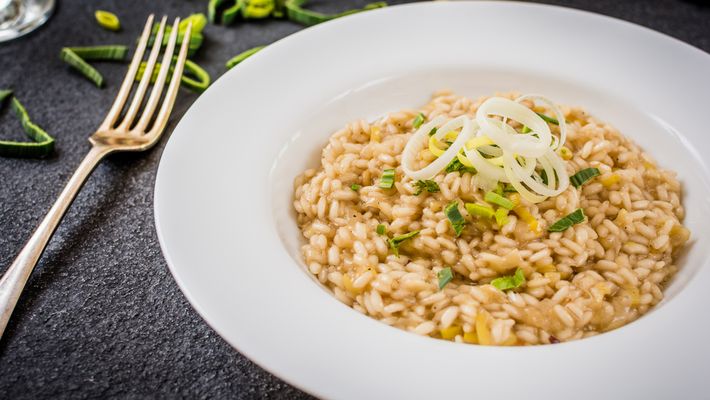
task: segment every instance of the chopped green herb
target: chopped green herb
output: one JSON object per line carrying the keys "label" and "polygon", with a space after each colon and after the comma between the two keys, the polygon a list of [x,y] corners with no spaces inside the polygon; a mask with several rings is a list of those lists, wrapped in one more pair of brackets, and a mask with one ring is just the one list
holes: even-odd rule
{"label": "chopped green herb", "polygon": [[600,170],[597,168],[587,168],[579,171],[570,177],[570,182],[575,188],[579,188],[593,178],[600,175]]}
{"label": "chopped green herb", "polygon": [[378,224],[376,230],[377,234],[382,235],[384,235],[386,232],[386,228],[384,224]]}
{"label": "chopped green herb", "polygon": [[513,289],[515,289],[519,287],[526,282],[526,279],[522,269],[518,267],[513,275],[509,276],[505,276],[497,278],[491,281],[491,285],[502,291]]}
{"label": "chopped green herb", "polygon": [[509,210],[505,208],[501,207],[495,211],[494,215],[496,222],[499,227],[503,227],[508,221],[508,216]]}
{"label": "chopped green herb", "polygon": [[528,133],[532,131],[530,128],[524,125],[521,130],[521,133]]}
{"label": "chopped green herb", "polygon": [[[12,101],[11,106],[17,116],[26,135],[34,141],[32,142],[21,142],[0,140],[0,156],[15,157],[44,157],[50,154],[54,147],[54,139],[40,127],[32,122],[26,110],[16,97],[12,97]],[[12,96],[12,90],[0,90],[0,107],[4,101],[4,99]]]}
{"label": "chopped green herb", "polygon": [[75,69],[85,77],[95,84],[98,88],[103,86],[103,76],[93,67],[76,54],[71,48],[62,48],[60,55],[60,59]]}
{"label": "chopped green herb", "polygon": [[413,195],[419,195],[425,190],[430,193],[435,193],[441,191],[438,185],[435,181],[431,180],[418,180],[415,184],[416,189]]}
{"label": "chopped green herb", "polygon": [[549,227],[548,226],[548,231],[553,232],[560,232],[564,231],[574,225],[583,222],[585,219],[585,215],[582,208],[578,208],[578,209],[559,220]]}
{"label": "chopped green herb", "polygon": [[362,186],[358,184],[354,183],[350,185],[351,190],[352,190],[357,192]]}
{"label": "chopped green herb", "polygon": [[325,14],[301,8],[308,0],[287,0],[283,3],[286,9],[286,15],[290,20],[304,25],[309,26],[344,16],[363,11],[384,7],[388,4],[384,2],[377,2],[368,4],[360,9],[354,9],[334,14]]}
{"label": "chopped green herb", "polygon": [[482,205],[474,203],[465,203],[465,207],[467,211],[470,215],[479,217],[488,218],[492,218],[495,213],[494,209],[491,207],[486,205]]}
{"label": "chopped green herb", "polygon": [[437,128],[435,127],[433,128],[432,128],[428,134],[428,136],[432,136],[437,132]]}
{"label": "chopped green herb", "polygon": [[454,201],[447,205],[444,211],[445,214],[449,220],[456,234],[456,236],[460,236],[466,223],[465,219],[463,217],[459,211],[457,201]]}
{"label": "chopped green herb", "polygon": [[226,62],[225,68],[230,69],[243,61],[264,48],[266,46],[259,46],[247,50],[235,56]]}
{"label": "chopped green herb", "polygon": [[396,257],[399,257],[399,246],[404,242],[418,235],[420,231],[416,230],[402,235],[395,236],[392,238],[388,239],[389,245]]}
{"label": "chopped green herb", "polygon": [[542,118],[545,121],[551,124],[558,125],[559,125],[559,121],[557,119],[553,118],[541,113],[536,112],[536,114]]}
{"label": "chopped green herb", "polygon": [[384,169],[382,175],[380,179],[379,187],[385,189],[389,189],[393,187],[395,180],[395,169]]}
{"label": "chopped green herb", "polygon": [[493,192],[487,192],[484,197],[485,201],[499,206],[504,208],[508,210],[513,210],[514,206],[513,202],[497,193]]}
{"label": "chopped green herb", "polygon": [[468,167],[462,164],[458,158],[459,157],[455,157],[445,168],[445,172],[449,173],[458,171],[462,173],[467,172],[474,174],[477,172],[474,168]]}
{"label": "chopped green herb", "polygon": [[420,111],[413,121],[413,126],[416,130],[417,129],[425,122],[426,118],[423,113],[421,113]]}
{"label": "chopped green herb", "polygon": [[453,278],[453,273],[451,267],[446,267],[442,269],[437,273],[438,283],[439,290],[443,289]]}
{"label": "chopped green herb", "polygon": [[116,31],[120,30],[120,22],[117,16],[111,12],[100,10],[95,11],[95,17],[99,25],[107,30]]}

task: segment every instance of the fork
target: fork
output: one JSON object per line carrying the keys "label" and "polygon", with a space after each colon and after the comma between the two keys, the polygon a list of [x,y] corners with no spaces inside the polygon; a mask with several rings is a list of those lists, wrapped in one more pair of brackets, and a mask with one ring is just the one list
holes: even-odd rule
{"label": "fork", "polygon": [[146,63],[146,68],[135,91],[131,102],[122,117],[121,114],[132,90],[136,74],[142,61],[152,30],[154,15],[150,14],[147,20],[132,60],[117,96],[105,119],[94,134],[90,136],[91,149],[80,164],[38,227],[0,280],[0,338],[3,333],[25,285],[30,275],[58,225],[85,181],[101,160],[110,153],[122,151],[144,151],[155,145],[165,128],[177,95],[185,63],[192,26],[189,24],[183,35],[183,39],[174,67],[173,73],[164,94],[160,108],[155,116],[171,65],[176,44],[180,19],[175,18],[170,36],[165,48],[160,69],[147,102],[143,105],[157,59],[161,51],[167,16],[163,17]]}

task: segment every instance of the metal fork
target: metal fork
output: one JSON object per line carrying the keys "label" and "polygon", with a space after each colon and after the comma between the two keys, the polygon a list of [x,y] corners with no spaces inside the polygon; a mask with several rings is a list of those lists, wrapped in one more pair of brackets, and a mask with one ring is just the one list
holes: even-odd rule
{"label": "metal fork", "polygon": [[[130,95],[136,75],[144,55],[152,29],[154,16],[150,15],[147,21],[128,70],[115,100],[104,121],[93,135],[89,138],[92,148],[80,164],[41,223],[0,280],[0,338],[3,333],[25,285],[30,275],[59,223],[84,183],[97,164],[108,154],[120,151],[141,151],[149,149],[157,142],[165,128],[178,91],[186,58],[191,30],[191,23],[185,30],[171,79],[164,94],[161,106],[154,118],[155,112],[159,104],[170,68],[177,40],[179,19],[175,19],[169,39],[165,48],[160,69],[147,102],[143,105],[145,97],[157,59],[161,50],[167,17],[163,17],[146,63],[146,67],[129,107],[121,119],[121,113]],[[136,123],[137,115],[142,108],[142,112]]]}

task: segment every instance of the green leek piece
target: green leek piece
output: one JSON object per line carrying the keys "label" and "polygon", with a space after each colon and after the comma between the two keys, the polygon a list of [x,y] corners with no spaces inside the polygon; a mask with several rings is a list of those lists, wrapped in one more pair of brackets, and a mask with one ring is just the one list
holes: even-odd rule
{"label": "green leek piece", "polygon": [[571,184],[576,188],[580,187],[595,177],[600,175],[600,170],[597,168],[591,167],[593,168],[586,168],[579,171],[573,175],[569,179]]}
{"label": "green leek piece", "polygon": [[460,236],[465,226],[466,222],[458,209],[458,201],[453,201],[445,207],[444,212],[451,224],[454,230],[457,237]]}
{"label": "green leek piece", "polygon": [[[484,199],[486,202],[494,204],[504,208],[508,210],[513,210],[514,206],[513,202],[497,193],[491,191],[485,194]],[[501,189],[502,192],[502,186]]]}
{"label": "green leek piece", "polygon": [[384,169],[382,175],[380,179],[379,187],[385,189],[390,189],[393,187],[395,180],[395,169]]}
{"label": "green leek piece", "polygon": [[548,231],[553,232],[560,232],[564,231],[574,225],[583,222],[585,219],[585,215],[583,209],[579,208],[559,220],[549,227],[548,226]]}
{"label": "green leek piece", "polygon": [[431,180],[418,180],[415,184],[415,190],[414,195],[417,196],[425,190],[430,193],[435,193],[440,191],[440,187],[435,181]]}
{"label": "green leek piece", "polygon": [[439,290],[443,289],[453,278],[453,273],[451,267],[445,267],[437,273],[438,283]]}
{"label": "green leek piece", "polygon": [[[0,156],[13,157],[44,157],[48,155],[53,151],[54,145],[54,139],[45,131],[40,127],[31,121],[26,110],[16,97],[12,97],[12,107],[15,113],[20,120],[23,129],[26,135],[35,142],[23,142],[0,140]],[[0,90],[0,107],[6,98],[12,96],[12,90]]]}
{"label": "green leek piece", "polygon": [[426,118],[423,113],[419,112],[413,121],[413,126],[416,130],[417,129],[426,121]]}
{"label": "green leek piece", "polygon": [[[185,61],[183,76],[181,78],[181,85],[195,92],[200,93],[204,91],[210,85],[211,79],[208,73],[197,64],[190,60]],[[147,64],[146,62],[141,62],[135,80],[139,82],[145,72]],[[161,65],[161,63],[156,63],[151,76],[151,83],[156,81]],[[171,65],[167,79],[169,80],[174,69],[174,65]],[[176,61],[177,57],[173,57],[173,63]],[[188,74],[192,76],[191,78]]]}
{"label": "green leek piece", "polygon": [[362,187],[361,185],[354,183],[350,185],[351,190],[355,191],[356,192]]}
{"label": "green leek piece", "polygon": [[519,287],[526,282],[526,279],[522,269],[518,267],[513,275],[500,277],[492,280],[490,284],[502,291],[508,290],[515,289]]}
{"label": "green leek piece", "polygon": [[378,235],[385,235],[386,231],[386,226],[383,224],[378,224],[376,228],[376,231]]}
{"label": "green leek piece", "polygon": [[230,69],[256,53],[264,48],[266,46],[259,46],[247,50],[235,56],[226,62],[226,69]]}
{"label": "green leek piece", "polygon": [[193,33],[201,33],[206,25],[207,21],[207,17],[202,13],[196,13],[192,14],[181,21],[178,26],[178,33],[184,33],[188,26],[188,25],[192,24],[191,31]]}
{"label": "green leek piece", "polygon": [[114,61],[124,61],[128,52],[128,47],[123,45],[103,45],[99,46],[77,47],[68,48],[85,61],[93,60]]}
{"label": "green leek piece", "polygon": [[224,25],[230,25],[236,18],[240,14],[242,10],[245,6],[245,0],[231,0],[235,2],[233,5],[225,9],[222,14],[221,23]]}
{"label": "green leek piece", "polygon": [[371,3],[360,9],[355,9],[333,14],[326,14],[304,9],[303,6],[308,0],[286,0],[284,4],[286,11],[286,16],[292,21],[308,26],[313,25],[344,16],[364,11],[385,7],[387,4],[384,2],[379,2]]}
{"label": "green leek piece", "polygon": [[482,205],[474,203],[465,203],[465,207],[467,211],[471,216],[475,216],[485,218],[490,218],[494,217],[495,213],[494,209],[490,206]]}
{"label": "green leek piece", "polygon": [[416,230],[402,235],[395,236],[392,238],[388,239],[389,245],[396,257],[399,257],[399,246],[404,242],[418,235],[420,231]]}
{"label": "green leek piece", "polygon": [[213,24],[217,23],[217,16],[219,9],[223,4],[227,0],[209,0],[208,5],[208,11],[207,18],[208,16],[208,21]]}
{"label": "green leek piece", "polygon": [[98,87],[103,87],[103,76],[93,67],[76,54],[71,48],[62,48],[60,55],[61,60],[68,64],[91,81]]}
{"label": "green leek piece", "polygon": [[263,19],[271,16],[275,10],[276,4],[276,0],[240,0],[245,2],[245,3],[241,10],[243,19]]}
{"label": "green leek piece", "polygon": [[495,211],[494,215],[496,222],[499,227],[503,227],[508,222],[508,218],[509,210],[505,208],[501,207],[500,207]]}
{"label": "green leek piece", "polygon": [[124,60],[128,52],[127,46],[119,45],[104,45],[100,46],[78,47],[63,47],[60,53],[60,58],[65,62],[78,71],[98,87],[103,87],[103,76],[92,66],[85,61],[90,60],[120,61]]}
{"label": "green leek piece", "polygon": [[104,28],[108,30],[115,31],[120,31],[120,22],[117,16],[111,12],[100,10],[95,11],[95,17],[99,25]]}

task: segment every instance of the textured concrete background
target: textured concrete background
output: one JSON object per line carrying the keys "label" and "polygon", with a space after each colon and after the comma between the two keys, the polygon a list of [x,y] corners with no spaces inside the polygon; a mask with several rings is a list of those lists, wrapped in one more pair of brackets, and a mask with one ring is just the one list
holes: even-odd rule
{"label": "textured concrete background", "polygon": [[[0,397],[10,399],[33,398],[306,398],[310,397],[266,372],[229,347],[190,307],[169,273],[158,246],[153,221],[152,195],[156,169],[165,140],[149,153],[112,156],[99,166],[77,199],[47,249],[33,276],[0,344]],[[55,14],[44,28],[22,39],[0,45],[0,88],[13,88],[34,119],[56,137],[56,153],[46,160],[0,159],[0,271],[10,263],[88,149],[87,138],[109,108],[124,73],[126,63],[96,63],[108,83],[104,89],[98,89],[62,64],[58,56],[61,47],[103,44],[132,44],[149,12],[178,16],[205,11],[207,0],[98,0],[94,1],[60,0]],[[609,15],[651,27],[710,52],[710,9],[701,2],[680,1],[559,0],[550,2]],[[272,42],[302,28],[288,21],[245,22],[229,27],[208,25],[205,29],[206,42],[194,60],[204,66],[215,80],[224,72],[224,61],[247,48]],[[103,31],[93,21],[93,11],[100,8],[117,12],[125,28],[119,33]],[[6,108],[0,113],[0,138],[24,138],[18,124]],[[365,5],[369,0],[312,1],[317,10],[330,11]],[[169,131],[197,96],[184,90],[178,99]]]}

